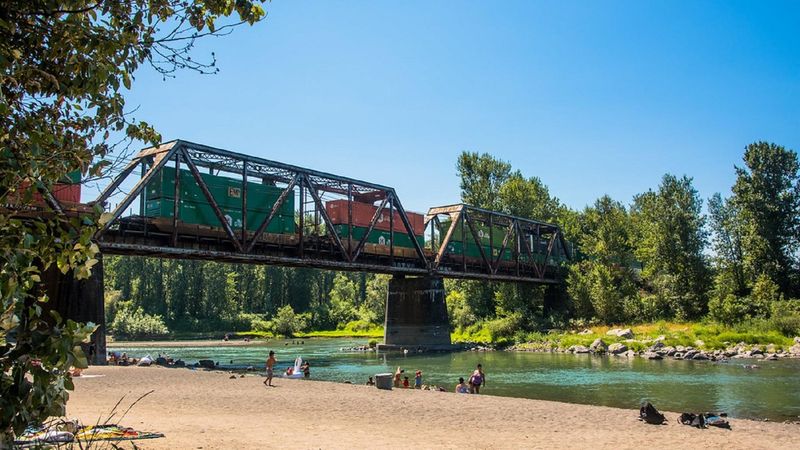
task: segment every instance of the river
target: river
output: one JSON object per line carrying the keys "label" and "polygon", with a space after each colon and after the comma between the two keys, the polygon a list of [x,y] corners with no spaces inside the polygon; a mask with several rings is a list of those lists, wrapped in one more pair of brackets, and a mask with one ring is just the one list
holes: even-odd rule
{"label": "river", "polygon": [[[355,352],[340,350],[365,344],[366,339],[335,339],[315,338],[300,340],[277,340],[245,346],[171,346],[163,344],[127,346],[123,343],[115,345],[109,350],[127,353],[132,356],[167,354],[191,364],[201,359],[211,359],[231,368],[256,367],[262,371],[268,350],[275,350],[279,369],[286,369],[298,355],[311,362],[311,378],[330,381],[364,383],[370,375],[394,371],[399,366],[405,369],[413,387],[414,371],[423,371],[423,383],[441,385],[452,391],[460,376],[467,378],[477,363],[483,364],[488,383],[481,392],[487,394],[636,409],[643,400],[649,400],[659,409],[675,411],[723,411],[734,417],[779,421],[800,419],[800,360],[761,361],[737,359],[722,363],[703,361],[650,360],[602,356],[521,352],[467,352],[410,354]],[[751,370],[743,366],[756,363],[760,368]]]}

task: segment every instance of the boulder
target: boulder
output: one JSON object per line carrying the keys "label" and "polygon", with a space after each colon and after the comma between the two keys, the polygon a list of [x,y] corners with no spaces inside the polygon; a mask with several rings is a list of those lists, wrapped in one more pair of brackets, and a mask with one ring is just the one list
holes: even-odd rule
{"label": "boulder", "polygon": [[591,351],[598,353],[603,353],[607,351],[608,347],[606,343],[601,339],[597,338],[589,347]]}
{"label": "boulder", "polygon": [[686,350],[685,346],[679,345],[677,346],[676,347],[676,351],[681,352],[687,351]]}
{"label": "boulder", "polygon": [[615,329],[611,329],[607,331],[606,335],[618,336],[618,334],[621,330],[616,328]]}
{"label": "boulder", "polygon": [[628,339],[633,339],[634,335],[631,329],[625,329],[623,330],[619,330],[616,335],[619,337],[622,337]]}
{"label": "boulder", "polygon": [[664,341],[656,340],[652,346],[649,348],[654,351],[662,348],[665,347]]}
{"label": "boulder", "polygon": [[662,353],[663,351],[666,356],[673,356],[676,352],[677,351],[674,347],[670,346],[668,346],[661,349],[660,350]]}
{"label": "boulder", "polygon": [[766,346],[765,351],[768,353],[776,353],[777,351],[776,345],[771,343]]}
{"label": "boulder", "polygon": [[688,350],[683,354],[684,359],[693,359],[693,357],[699,353],[697,350],[690,349],[692,350]]}
{"label": "boulder", "polygon": [[588,329],[584,329],[577,334],[581,335],[585,335],[592,334],[592,330]]}
{"label": "boulder", "polygon": [[757,346],[753,346],[750,352],[750,355],[763,355],[763,351],[759,348]]}
{"label": "boulder", "polygon": [[661,342],[666,340],[666,336],[662,335],[659,335],[655,340],[655,342]]}
{"label": "boulder", "polygon": [[677,351],[671,356],[676,359],[683,359],[684,355],[683,352],[679,352]]}
{"label": "boulder", "polygon": [[657,353],[653,352],[645,352],[642,356],[647,359],[652,360],[659,360],[663,359],[663,357]]}
{"label": "boulder", "polygon": [[796,337],[794,337],[794,340],[795,344],[800,344],[800,336]]}
{"label": "boulder", "polygon": [[627,351],[628,350],[627,346],[621,343],[614,343],[609,346],[608,347],[608,352],[612,354],[620,354]]}
{"label": "boulder", "polygon": [[623,354],[629,358],[633,358],[638,355],[637,354],[636,352],[632,350],[629,350]]}
{"label": "boulder", "polygon": [[705,345],[704,341],[703,341],[699,339],[694,342],[695,347],[704,347]]}
{"label": "boulder", "polygon": [[[697,352],[692,355],[691,359],[696,360],[707,360],[710,358],[703,352]],[[685,359],[689,359],[688,355]]]}
{"label": "boulder", "polygon": [[774,361],[779,359],[777,355],[775,354],[770,354],[764,358],[767,360]]}
{"label": "boulder", "polygon": [[581,354],[588,353],[590,352],[589,348],[579,345],[577,345],[573,347],[573,353],[577,354]]}
{"label": "boulder", "polygon": [[800,343],[798,343],[789,348],[788,353],[795,356],[800,355]]}

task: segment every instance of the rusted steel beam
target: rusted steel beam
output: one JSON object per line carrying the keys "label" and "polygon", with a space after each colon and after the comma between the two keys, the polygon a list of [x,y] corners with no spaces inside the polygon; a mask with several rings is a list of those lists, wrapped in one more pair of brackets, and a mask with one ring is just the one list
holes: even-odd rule
{"label": "rusted steel beam", "polygon": [[[460,211],[451,215],[451,223],[445,236],[443,240],[440,245],[439,250],[436,255],[433,267],[434,269],[438,269],[448,250],[449,243],[453,235],[458,224],[460,223],[462,215]],[[462,235],[463,233],[463,226],[462,228]],[[462,248],[462,254],[464,253]],[[462,241],[463,243],[463,236]]]}
{"label": "rusted steel beam", "polygon": [[385,198],[375,212],[364,235],[362,237],[356,246],[355,251],[350,260],[351,261],[355,261],[360,255],[364,245],[366,242],[370,233],[373,231],[376,224],[389,198]]}
{"label": "rusted steel beam", "polygon": [[177,224],[179,219],[179,214],[180,210],[179,206],[180,200],[181,176],[180,178],[181,152],[176,152],[175,157],[175,178],[174,193],[173,216],[173,230],[171,240],[172,246],[177,246],[178,232]]}
{"label": "rusted steel beam", "polygon": [[496,259],[492,268],[492,273],[495,274],[499,268],[500,262],[505,252],[510,238],[514,229],[514,223],[512,222],[509,226],[504,238],[498,255]]}
{"label": "rusted steel beam", "polygon": [[318,212],[322,218],[326,225],[328,234],[333,237],[335,243],[347,261],[351,262],[350,254],[344,246],[338,234],[335,230],[332,222],[327,213],[315,187],[305,175],[300,175],[301,179],[301,182],[306,184],[313,199]]}
{"label": "rusted steel beam", "polygon": [[248,173],[247,162],[244,162],[242,166],[242,193],[241,191],[242,199],[242,215],[241,238],[241,244],[242,248],[249,248],[247,241],[248,241],[247,222],[247,203]]}
{"label": "rusted steel beam", "polygon": [[[177,152],[180,147],[179,145],[171,145],[164,155],[148,170],[144,177],[139,180],[131,191],[115,209],[111,212],[111,216],[95,234],[95,239],[99,239],[120,216],[136,197],[152,179],[166,164],[173,154]],[[140,163],[144,162],[144,158],[137,158],[135,164],[132,163],[101,195],[94,204],[102,204],[110,193],[114,191],[119,185],[135,168]]]}
{"label": "rusted steel beam", "polygon": [[365,191],[390,191],[390,187],[351,178],[300,167],[275,161],[234,152],[183,140],[173,141],[192,150],[219,156],[242,162],[248,162],[251,166],[266,166],[292,173],[302,173],[310,177],[317,177],[331,180],[335,180],[343,184],[351,183],[366,188]]}
{"label": "rusted steel beam", "polygon": [[558,232],[557,232],[552,235],[552,236],[548,244],[547,253],[543,262],[543,266],[546,268],[548,262],[551,256],[558,234]]}
{"label": "rusted steel beam", "polygon": [[290,181],[288,185],[281,193],[271,209],[270,214],[264,219],[256,230],[250,242],[245,251],[247,253],[251,252],[255,244],[267,228],[269,224],[277,214],[280,208],[283,204],[290,193],[294,194],[294,188],[298,181],[298,177],[302,176],[298,174]]}
{"label": "rusted steel beam", "polygon": [[305,223],[305,189],[302,183],[299,186],[299,227],[298,232],[299,242],[298,253],[301,258],[304,256],[304,245],[305,247],[304,237],[305,229],[304,231]]}
{"label": "rusted steel beam", "polygon": [[406,228],[407,233],[412,241],[415,250],[420,260],[426,268],[429,266],[428,262],[423,250],[417,241],[412,227],[408,219],[405,211],[393,188],[390,192],[391,201],[397,210],[400,218]]}
{"label": "rusted steel beam", "polygon": [[[492,264],[486,254],[480,241],[480,237],[475,229],[470,216],[465,209],[464,215],[464,219],[479,250],[482,259],[487,268],[487,270],[490,274],[492,271]],[[464,253],[466,253],[466,244],[464,241]]]}
{"label": "rusted steel beam", "polygon": [[348,239],[347,248],[348,252],[351,256],[351,261],[355,259],[352,255],[353,255],[352,242],[353,238],[352,229],[352,204],[353,200],[352,193],[353,186],[352,183],[348,183],[347,187],[348,223]]}
{"label": "rusted steel beam", "polygon": [[541,284],[552,284],[559,281],[554,278],[542,278],[520,277],[503,274],[494,275],[481,272],[458,272],[445,270],[433,271],[416,267],[393,266],[367,263],[355,263],[315,258],[300,258],[289,256],[282,256],[255,254],[246,254],[228,251],[210,250],[202,250],[190,248],[178,248],[126,243],[122,242],[100,241],[98,244],[102,252],[107,254],[126,255],[151,256],[180,259],[212,260],[236,263],[278,265],[297,267],[310,267],[326,269],[353,271],[363,271],[377,273],[400,274],[422,276],[432,274],[449,278],[496,281],[504,281],[523,282]]}
{"label": "rusted steel beam", "polygon": [[[394,265],[394,202],[390,200],[389,205],[390,241],[390,254],[389,252],[390,265]],[[388,196],[392,196],[391,192]]]}
{"label": "rusted steel beam", "polygon": [[188,153],[182,148],[184,158],[196,182],[201,189],[226,233],[237,251],[242,252],[243,250],[241,243],[233,231],[232,227],[227,221],[219,206],[202,177],[197,167]]}

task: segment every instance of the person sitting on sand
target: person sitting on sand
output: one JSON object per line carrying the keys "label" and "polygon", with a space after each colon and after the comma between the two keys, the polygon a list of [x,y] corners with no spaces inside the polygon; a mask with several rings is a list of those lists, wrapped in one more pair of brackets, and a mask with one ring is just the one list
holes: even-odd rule
{"label": "person sitting on sand", "polygon": [[374,386],[375,384],[375,383],[372,376],[369,376],[369,378],[367,382],[366,383],[367,386]]}
{"label": "person sitting on sand", "polygon": [[405,371],[398,366],[394,376],[394,382],[393,384],[395,388],[400,388],[402,383],[401,380],[402,375]]}
{"label": "person sitting on sand", "polygon": [[264,382],[265,385],[272,386],[273,370],[274,365],[277,361],[274,355],[275,355],[274,351],[270,351],[269,356],[266,362],[266,374],[267,378]]}
{"label": "person sitting on sand", "polygon": [[403,380],[403,387],[407,389],[408,388],[410,387],[409,378],[408,376],[405,376]]}
{"label": "person sitting on sand", "polygon": [[468,385],[465,382],[464,378],[460,376],[459,381],[460,382],[456,385],[455,392],[458,393],[465,394],[470,393],[470,389]]}

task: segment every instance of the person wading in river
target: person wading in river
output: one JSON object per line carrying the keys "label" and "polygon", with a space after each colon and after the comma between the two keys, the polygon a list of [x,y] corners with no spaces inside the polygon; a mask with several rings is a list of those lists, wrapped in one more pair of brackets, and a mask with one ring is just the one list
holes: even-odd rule
{"label": "person wading in river", "polygon": [[274,365],[277,361],[274,355],[274,351],[270,351],[269,356],[266,362],[266,374],[267,378],[263,383],[268,386],[274,386],[271,384],[273,376],[273,369]]}
{"label": "person wading in river", "polygon": [[481,385],[485,385],[486,379],[485,374],[482,369],[482,365],[478,363],[477,367],[471,376],[469,380],[470,392],[474,394],[479,394],[479,392]]}

